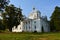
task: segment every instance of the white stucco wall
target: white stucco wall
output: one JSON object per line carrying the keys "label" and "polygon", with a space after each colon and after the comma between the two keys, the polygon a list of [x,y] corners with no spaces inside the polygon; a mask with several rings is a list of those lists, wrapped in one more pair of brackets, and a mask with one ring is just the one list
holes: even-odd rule
{"label": "white stucco wall", "polygon": [[23,22],[20,22],[22,23],[18,25],[16,29],[16,27],[15,25],[12,29],[12,32],[22,32],[23,30]]}

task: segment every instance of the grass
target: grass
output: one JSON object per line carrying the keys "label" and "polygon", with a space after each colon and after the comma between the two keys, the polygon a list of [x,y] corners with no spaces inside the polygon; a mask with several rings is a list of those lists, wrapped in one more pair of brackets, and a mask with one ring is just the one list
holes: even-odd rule
{"label": "grass", "polygon": [[0,33],[0,40],[60,40],[60,32],[56,33],[58,32],[54,33],[50,32],[51,33]]}

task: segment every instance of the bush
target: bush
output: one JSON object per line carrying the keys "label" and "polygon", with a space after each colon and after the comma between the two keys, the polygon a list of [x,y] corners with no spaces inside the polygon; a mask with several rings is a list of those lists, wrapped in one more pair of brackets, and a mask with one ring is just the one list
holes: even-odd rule
{"label": "bush", "polygon": [[3,33],[4,31],[5,30],[0,30],[0,33]]}

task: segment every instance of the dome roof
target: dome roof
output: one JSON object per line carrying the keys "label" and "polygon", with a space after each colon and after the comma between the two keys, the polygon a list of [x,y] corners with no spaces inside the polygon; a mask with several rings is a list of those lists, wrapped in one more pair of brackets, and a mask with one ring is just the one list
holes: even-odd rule
{"label": "dome roof", "polygon": [[29,18],[33,18],[32,19],[36,18],[40,18],[41,16],[41,15],[40,11],[34,8],[33,9],[31,13],[30,12]]}

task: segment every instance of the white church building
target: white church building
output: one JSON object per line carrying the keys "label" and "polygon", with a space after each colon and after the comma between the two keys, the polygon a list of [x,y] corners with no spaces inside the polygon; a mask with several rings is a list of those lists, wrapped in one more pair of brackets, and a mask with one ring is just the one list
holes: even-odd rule
{"label": "white church building", "polygon": [[33,10],[27,18],[26,16],[22,22],[21,20],[21,22],[17,27],[16,29],[15,25],[12,29],[12,32],[49,32],[50,30],[49,21],[48,23],[47,16],[41,16],[41,12],[38,10],[34,8],[33,9]]}

